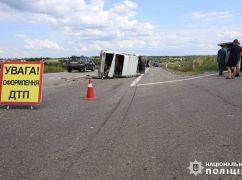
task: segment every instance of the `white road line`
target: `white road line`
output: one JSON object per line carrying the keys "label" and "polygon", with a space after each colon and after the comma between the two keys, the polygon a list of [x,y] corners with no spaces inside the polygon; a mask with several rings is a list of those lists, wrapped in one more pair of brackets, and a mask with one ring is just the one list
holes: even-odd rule
{"label": "white road line", "polygon": [[147,68],[145,71],[146,74],[150,68]]}
{"label": "white road line", "polygon": [[140,81],[144,74],[142,74],[142,75],[136,78],[130,85],[131,87],[136,86],[136,84]]}
{"label": "white road line", "polygon": [[[135,84],[139,84],[138,83],[144,75],[143,73],[142,75],[136,78],[130,85],[132,87],[137,85]],[[150,68],[147,68],[145,72],[146,74]]]}
{"label": "white road line", "polygon": [[144,86],[155,85],[160,84],[173,83],[187,81],[196,79],[200,79],[206,77],[217,75],[217,73],[215,74],[211,74],[202,76],[198,76],[184,79],[174,80],[167,81],[157,82],[151,83],[139,84],[136,86]]}

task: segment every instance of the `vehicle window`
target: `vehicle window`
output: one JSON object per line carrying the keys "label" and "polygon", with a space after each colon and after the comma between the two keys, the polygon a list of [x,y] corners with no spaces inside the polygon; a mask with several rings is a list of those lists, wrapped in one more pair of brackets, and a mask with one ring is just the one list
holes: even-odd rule
{"label": "vehicle window", "polygon": [[90,63],[91,62],[89,58],[87,57],[86,56],[87,62],[88,63]]}
{"label": "vehicle window", "polygon": [[81,57],[81,61],[84,63],[86,63],[86,61],[85,57]]}
{"label": "vehicle window", "polygon": [[70,57],[70,62],[78,62],[80,58],[78,57],[72,56],[74,57]]}

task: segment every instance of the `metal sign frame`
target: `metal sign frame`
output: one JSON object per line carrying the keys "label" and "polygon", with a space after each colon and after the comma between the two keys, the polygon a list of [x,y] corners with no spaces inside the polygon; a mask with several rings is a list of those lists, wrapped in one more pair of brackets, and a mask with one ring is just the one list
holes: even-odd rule
{"label": "metal sign frame", "polygon": [[[3,105],[31,105],[29,106],[36,105],[40,105],[42,102],[42,87],[43,77],[44,63],[42,62],[5,62],[1,64],[0,81],[0,104]],[[32,65],[40,65],[39,76],[39,82],[38,97],[38,101],[36,102],[11,102],[7,101],[7,102],[1,100],[2,98],[2,87],[4,79],[4,69],[5,65],[12,65],[10,64],[15,65],[21,65],[23,64],[28,65],[29,63],[30,67]]]}

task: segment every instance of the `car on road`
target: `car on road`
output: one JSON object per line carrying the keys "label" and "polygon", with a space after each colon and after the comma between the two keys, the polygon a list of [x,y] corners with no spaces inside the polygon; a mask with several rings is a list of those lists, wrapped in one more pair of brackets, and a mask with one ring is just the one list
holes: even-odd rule
{"label": "car on road", "polygon": [[155,61],[153,65],[153,67],[160,67],[160,63],[156,61]]}
{"label": "car on road", "polygon": [[83,56],[77,57],[79,56],[72,56],[72,58],[71,56],[67,62],[67,71],[70,72],[73,70],[78,70],[80,73],[81,71],[86,72],[88,70],[95,71],[95,64],[92,60],[91,61],[89,57]]}

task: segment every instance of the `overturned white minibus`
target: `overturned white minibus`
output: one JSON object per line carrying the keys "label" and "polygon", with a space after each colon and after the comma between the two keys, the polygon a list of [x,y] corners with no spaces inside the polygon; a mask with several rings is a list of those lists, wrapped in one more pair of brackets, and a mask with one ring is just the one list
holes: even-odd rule
{"label": "overturned white minibus", "polygon": [[121,53],[110,51],[102,50],[100,56],[100,65],[98,74],[99,78],[109,78],[122,77],[126,77],[137,76],[144,72],[145,67],[145,63],[146,62],[142,61],[142,58],[138,56],[133,54]]}

